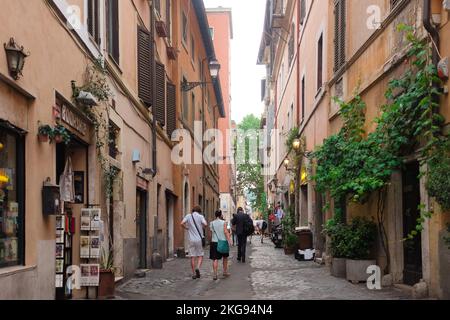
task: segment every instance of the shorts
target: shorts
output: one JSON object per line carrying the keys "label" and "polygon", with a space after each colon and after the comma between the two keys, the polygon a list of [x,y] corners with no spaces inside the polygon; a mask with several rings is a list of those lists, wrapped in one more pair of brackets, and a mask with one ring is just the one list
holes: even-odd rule
{"label": "shorts", "polygon": [[213,260],[220,260],[223,258],[227,258],[229,257],[229,253],[221,253],[217,251],[218,242],[211,242],[210,247],[210,259]]}
{"label": "shorts", "polygon": [[189,247],[189,253],[190,257],[202,257],[204,256],[204,252],[202,244],[202,241],[198,241],[194,242],[190,242]]}

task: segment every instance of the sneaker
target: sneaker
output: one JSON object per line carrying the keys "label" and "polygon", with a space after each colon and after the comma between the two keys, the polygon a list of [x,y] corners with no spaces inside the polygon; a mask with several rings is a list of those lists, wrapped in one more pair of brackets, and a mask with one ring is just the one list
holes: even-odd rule
{"label": "sneaker", "polygon": [[197,269],[195,270],[196,274],[196,278],[201,278],[201,275],[199,269]]}

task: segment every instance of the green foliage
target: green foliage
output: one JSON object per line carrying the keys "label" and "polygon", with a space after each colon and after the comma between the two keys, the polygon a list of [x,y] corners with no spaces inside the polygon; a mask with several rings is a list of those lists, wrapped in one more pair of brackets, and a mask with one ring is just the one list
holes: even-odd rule
{"label": "green foliage", "polygon": [[107,71],[105,67],[104,60],[100,57],[93,63],[88,65],[85,72],[84,77],[84,84],[80,87],[73,87],[73,97],[76,98],[80,91],[84,91],[89,92],[95,96],[100,102],[107,102],[112,95],[112,92],[109,86],[107,78]]}
{"label": "green foliage", "polygon": [[[449,247],[450,250],[450,236],[448,236],[444,237],[445,244],[446,243]],[[447,231],[450,235],[450,223],[448,224],[447,225]]]}
{"label": "green foliage", "polygon": [[359,260],[368,259],[375,242],[377,233],[377,227],[375,223],[365,218],[355,217],[350,225],[346,225],[335,218],[328,220],[324,228],[324,233],[330,237],[330,247],[332,256],[338,258],[345,258]]}
{"label": "green foliage", "polygon": [[250,140],[257,141],[259,147],[259,135],[258,131],[260,127],[260,119],[253,115],[247,115],[238,126],[239,131],[238,138],[234,143],[237,150],[237,144],[244,145],[244,154],[240,157],[245,157],[237,164],[237,188],[239,193],[247,192],[252,195],[250,203],[253,208],[261,212],[265,212],[267,205],[264,184],[264,177],[261,172],[261,161],[258,156],[257,161],[252,161],[253,156],[250,155]]}
{"label": "green foliage", "polygon": [[61,125],[56,125],[58,126],[54,127],[50,136],[51,140],[57,140],[58,136],[67,146],[70,143],[71,139],[71,133],[65,127]]}
{"label": "green foliage", "polygon": [[40,125],[38,129],[38,134],[41,135],[48,136],[48,137],[52,136],[53,132],[53,128],[49,125]]}
{"label": "green foliage", "polygon": [[[344,124],[340,132],[326,139],[323,144],[314,154],[317,161],[315,180],[319,191],[324,192],[328,191],[335,200],[347,197],[352,201],[364,203],[373,192],[386,187],[394,170],[401,169],[403,157],[410,154],[421,146],[421,163],[430,165],[430,173],[427,186],[430,193],[444,209],[450,207],[449,151],[442,146],[450,144],[448,137],[442,136],[443,117],[438,113],[440,91],[434,86],[440,83],[436,68],[431,62],[431,49],[429,44],[420,40],[415,36],[413,27],[401,26],[400,30],[405,32],[410,46],[407,56],[409,67],[401,78],[390,81],[386,94],[387,104],[381,107],[382,114],[375,121],[377,126],[374,132],[366,135],[364,130],[365,118],[365,104],[357,93],[352,101],[348,102],[339,101],[340,111]],[[421,225],[429,213],[423,213],[416,230],[421,232]]]}
{"label": "green foliage", "polygon": [[295,246],[297,244],[298,238],[296,234],[295,233],[295,219],[293,215],[293,211],[292,208],[291,208],[282,220],[283,234],[283,243],[285,246],[290,248]]}

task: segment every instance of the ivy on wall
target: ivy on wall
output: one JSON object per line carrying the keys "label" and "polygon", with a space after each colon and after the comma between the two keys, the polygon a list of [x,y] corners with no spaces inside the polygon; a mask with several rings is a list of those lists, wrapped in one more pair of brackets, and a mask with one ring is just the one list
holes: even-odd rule
{"label": "ivy on wall", "polygon": [[[378,221],[382,228],[386,188],[394,171],[402,168],[403,158],[416,150],[420,150],[419,160],[424,167],[428,168],[428,172],[422,172],[421,176],[427,174],[427,188],[430,196],[434,197],[444,210],[450,209],[450,182],[449,137],[443,134],[444,119],[439,113],[439,97],[441,93],[438,87],[441,82],[438,77],[437,70],[432,61],[432,52],[429,43],[417,37],[412,27],[403,25],[398,28],[406,33],[406,38],[409,44],[406,62],[408,66],[401,78],[390,81],[385,96],[388,102],[381,107],[381,115],[375,120],[376,130],[368,134],[364,131],[366,105],[357,92],[355,98],[349,102],[337,101],[340,105],[340,114],[344,123],[340,132],[327,138],[322,145],[314,154],[317,163],[315,178],[319,192],[328,192],[336,202],[343,198],[360,203],[365,203],[371,194],[378,191]],[[433,214],[425,210],[425,206],[421,205],[421,216],[414,231],[407,237],[411,239],[421,231],[424,220]],[[382,239],[387,250],[387,238],[385,232],[381,229]]]}

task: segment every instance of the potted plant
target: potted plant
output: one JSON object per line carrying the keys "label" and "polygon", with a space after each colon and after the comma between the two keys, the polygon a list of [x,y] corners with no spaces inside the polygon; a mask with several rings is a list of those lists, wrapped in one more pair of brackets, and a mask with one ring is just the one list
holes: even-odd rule
{"label": "potted plant", "polygon": [[285,254],[290,255],[295,253],[297,246],[298,238],[294,232],[295,228],[295,222],[290,212],[283,218],[282,222],[283,230],[283,242]]}
{"label": "potted plant", "polygon": [[346,276],[347,280],[355,283],[367,281],[368,276],[367,272],[367,268],[372,265],[376,265],[376,260],[370,259],[377,235],[377,226],[374,222],[364,218],[358,217],[353,219],[351,224],[348,228],[348,237],[346,240],[347,261],[346,262]]}
{"label": "potted plant", "polygon": [[346,264],[347,248],[348,226],[341,222],[335,217],[327,221],[324,230],[325,235],[328,236],[330,252],[332,257],[330,270],[332,276],[340,278],[346,278]]}
{"label": "potted plant", "polygon": [[38,136],[39,140],[41,143],[45,143],[49,141],[53,134],[53,129],[48,125],[40,125],[38,129]]}
{"label": "potted plant", "polygon": [[52,137],[56,144],[57,143],[63,143],[63,141],[66,145],[70,143],[71,139],[71,136],[69,132],[65,127],[61,125],[57,125],[53,130],[53,134]]}
{"label": "potted plant", "polygon": [[115,294],[115,268],[113,264],[113,249],[107,250],[106,251],[103,247],[101,256],[100,273],[100,278],[99,282],[98,295],[99,298],[104,299],[114,298]]}

